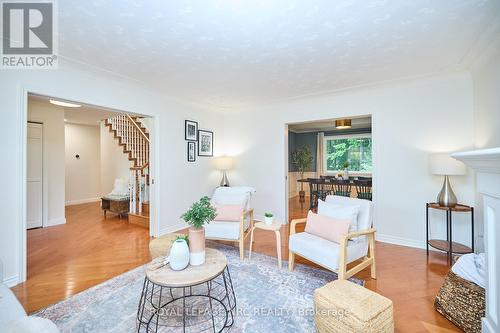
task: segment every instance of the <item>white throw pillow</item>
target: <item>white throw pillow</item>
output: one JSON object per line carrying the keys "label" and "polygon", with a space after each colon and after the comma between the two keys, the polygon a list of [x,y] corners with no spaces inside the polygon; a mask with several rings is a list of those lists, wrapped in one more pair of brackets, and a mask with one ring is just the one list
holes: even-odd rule
{"label": "white throw pillow", "polygon": [[212,203],[213,205],[217,204],[222,205],[239,205],[243,207],[245,208],[243,209],[248,209],[249,194],[245,193],[234,193],[236,194],[222,193],[224,194],[219,193],[216,197],[212,199]]}
{"label": "white throw pillow", "polygon": [[360,207],[356,205],[351,205],[347,206],[343,205],[328,203],[318,199],[318,214],[321,215],[336,219],[347,220],[351,221],[349,229],[349,233],[358,231],[358,216]]}

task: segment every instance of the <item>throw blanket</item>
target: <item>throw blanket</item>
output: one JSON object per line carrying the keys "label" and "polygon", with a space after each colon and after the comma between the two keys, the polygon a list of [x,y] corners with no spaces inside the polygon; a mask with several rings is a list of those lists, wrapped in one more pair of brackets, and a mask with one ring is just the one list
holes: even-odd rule
{"label": "throw blanket", "polygon": [[483,288],[487,287],[486,286],[486,270],[485,255],[486,254],[482,253],[478,255],[472,253],[461,256],[457,261],[452,267],[452,271],[457,275],[464,279],[472,282],[478,285]]}

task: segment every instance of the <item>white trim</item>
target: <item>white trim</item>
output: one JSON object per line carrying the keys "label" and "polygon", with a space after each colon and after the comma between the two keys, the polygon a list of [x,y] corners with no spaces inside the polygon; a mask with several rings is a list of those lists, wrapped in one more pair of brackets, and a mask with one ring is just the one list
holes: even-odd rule
{"label": "white trim", "polygon": [[345,138],[365,138],[367,137],[371,138],[372,137],[372,133],[355,133],[351,134],[338,134],[340,135],[332,134],[325,134],[324,139],[325,137],[325,141],[328,138],[342,139]]}
{"label": "white trim", "polygon": [[62,218],[58,218],[50,219],[48,220],[46,225],[44,225],[44,227],[48,227],[53,226],[64,224],[66,223],[66,219],[64,217]]}
{"label": "white trim", "polygon": [[409,247],[421,249],[426,249],[425,241],[421,241],[413,239],[399,237],[388,235],[381,234],[378,232],[374,235],[376,235],[376,241],[380,242]]}
{"label": "white trim", "polygon": [[82,204],[87,203],[98,202],[102,199],[100,197],[97,197],[93,198],[88,198],[84,199],[70,200],[65,202],[65,206],[68,206]]}
{"label": "white trim", "polygon": [[17,275],[10,277],[3,280],[3,284],[10,288],[18,284],[19,282],[19,276]]}
{"label": "white trim", "polygon": [[[20,203],[19,207],[20,211],[19,232],[20,237],[19,241],[18,266],[19,277],[18,275],[17,283],[25,281],[27,277],[27,223],[26,219],[27,215],[26,208],[27,210],[27,193],[26,189],[27,177],[27,132],[28,110],[28,90],[22,87],[21,92],[21,97],[20,106],[21,110],[19,120],[19,131],[21,136],[19,139],[21,143],[20,164],[21,171],[19,179],[19,183]],[[43,225],[48,221],[44,218]],[[46,197],[45,192],[42,196]]]}

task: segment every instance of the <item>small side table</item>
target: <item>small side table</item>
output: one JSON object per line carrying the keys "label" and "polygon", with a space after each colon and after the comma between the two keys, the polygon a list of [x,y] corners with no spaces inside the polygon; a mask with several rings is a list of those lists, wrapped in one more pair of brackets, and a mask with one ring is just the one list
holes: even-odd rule
{"label": "small side table", "polygon": [[[449,264],[451,267],[453,254],[459,254],[474,253],[474,208],[463,204],[458,204],[454,207],[445,207],[435,203],[426,203],[426,241],[427,257],[429,254],[429,246],[448,253],[447,254]],[[452,212],[470,212],[471,216],[471,248],[468,247],[460,243],[453,242],[452,231]],[[429,239],[429,209],[434,209],[446,211],[446,229],[447,233],[446,240],[438,239]]]}
{"label": "small side table", "polygon": [[258,221],[254,221],[254,225],[251,231],[250,245],[249,250],[249,261],[251,258],[252,250],[254,238],[254,230],[257,229],[265,230],[270,231],[274,231],[276,236],[276,244],[278,260],[278,266],[281,270],[282,265],[281,252],[281,237],[280,233],[281,225],[282,225],[280,221],[279,221],[274,220],[273,224],[269,225],[264,222]]}

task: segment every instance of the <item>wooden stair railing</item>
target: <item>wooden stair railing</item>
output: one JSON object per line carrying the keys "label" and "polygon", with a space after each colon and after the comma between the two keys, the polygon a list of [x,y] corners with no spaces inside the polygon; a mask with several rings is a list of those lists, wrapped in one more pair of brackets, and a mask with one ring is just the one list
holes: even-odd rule
{"label": "wooden stair railing", "polygon": [[150,146],[149,133],[138,117],[127,115],[129,114],[122,114],[105,120],[105,124],[113,135],[118,141],[119,145],[123,147],[123,152],[128,155],[128,159],[134,164],[130,168],[130,213],[135,214],[141,214],[143,209],[143,203],[149,202],[149,156]]}

